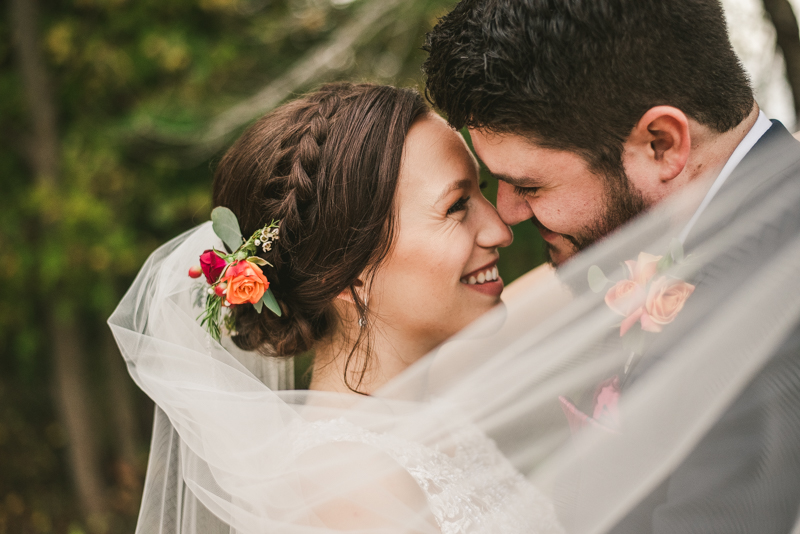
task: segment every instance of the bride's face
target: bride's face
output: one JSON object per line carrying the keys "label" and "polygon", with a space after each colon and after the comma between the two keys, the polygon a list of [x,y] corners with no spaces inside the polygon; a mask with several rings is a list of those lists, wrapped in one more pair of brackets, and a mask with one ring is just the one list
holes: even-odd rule
{"label": "bride's face", "polygon": [[493,206],[481,193],[477,164],[461,135],[450,128],[444,120],[432,113],[415,121],[410,129],[405,142],[396,198],[397,231],[391,252],[378,269],[370,291],[368,307],[382,329],[390,329],[392,337],[401,336],[432,348],[467,325],[499,302],[504,285],[497,270],[498,248],[508,246],[512,240],[512,232],[501,220]]}

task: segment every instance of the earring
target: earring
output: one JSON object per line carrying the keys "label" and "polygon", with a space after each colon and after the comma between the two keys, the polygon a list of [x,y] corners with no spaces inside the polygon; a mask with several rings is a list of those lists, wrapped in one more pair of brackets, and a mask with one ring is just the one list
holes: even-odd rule
{"label": "earring", "polygon": [[367,323],[366,319],[362,316],[363,317],[359,317],[358,324],[361,328],[365,327]]}

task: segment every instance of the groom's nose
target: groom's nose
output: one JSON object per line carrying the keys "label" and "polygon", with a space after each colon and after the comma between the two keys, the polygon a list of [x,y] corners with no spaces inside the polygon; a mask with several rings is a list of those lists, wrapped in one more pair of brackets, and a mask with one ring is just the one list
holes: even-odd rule
{"label": "groom's nose", "polygon": [[498,182],[497,209],[501,218],[507,225],[512,226],[524,221],[531,219],[534,215],[530,206],[526,200],[515,192],[513,186],[501,180]]}

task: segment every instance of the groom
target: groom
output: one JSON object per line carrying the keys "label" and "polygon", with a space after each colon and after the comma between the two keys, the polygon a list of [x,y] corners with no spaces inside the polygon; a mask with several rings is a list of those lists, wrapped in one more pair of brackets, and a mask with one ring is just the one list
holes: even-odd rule
{"label": "groom", "polygon": [[[742,169],[759,169],[759,154],[779,153],[791,160],[790,186],[800,187],[800,146],[780,123],[769,121],[756,104],[745,73],[729,42],[723,12],[716,0],[463,0],[428,34],[427,93],[455,128],[468,127],[478,156],[499,181],[497,208],[507,225],[531,220],[544,238],[551,263],[558,265],[673,194],[691,187],[702,192],[681,237],[688,245],[705,209],[733,183],[767,178],[746,175]],[[800,413],[800,391],[783,392],[778,402],[783,410],[769,410],[763,400],[776,390],[775,376],[800,376],[800,327],[684,463],[612,530],[621,533],[728,532],[788,533],[800,512],[800,432],[795,414]],[[794,237],[800,232],[800,216],[786,222],[780,235]],[[795,446],[772,438],[788,429],[798,439]],[[691,475],[702,470],[703,481]]]}

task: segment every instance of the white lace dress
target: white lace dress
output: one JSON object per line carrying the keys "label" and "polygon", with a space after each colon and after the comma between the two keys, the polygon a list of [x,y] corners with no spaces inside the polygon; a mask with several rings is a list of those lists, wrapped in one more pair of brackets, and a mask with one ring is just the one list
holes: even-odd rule
{"label": "white lace dress", "polygon": [[565,531],[558,522],[553,506],[549,499],[517,472],[488,437],[476,428],[464,427],[457,435],[455,451],[451,455],[418,443],[402,440],[392,435],[372,432],[341,419],[311,423],[296,444],[295,452],[298,456],[313,448],[327,443],[340,442],[365,444],[385,453],[407,471],[419,485],[426,497],[431,511],[443,534],[516,534],[561,534]]}

